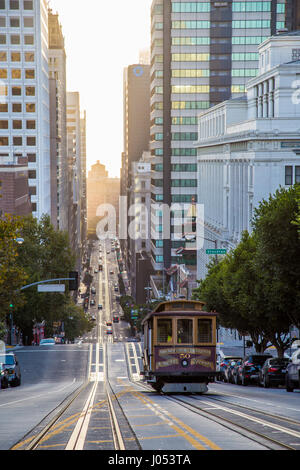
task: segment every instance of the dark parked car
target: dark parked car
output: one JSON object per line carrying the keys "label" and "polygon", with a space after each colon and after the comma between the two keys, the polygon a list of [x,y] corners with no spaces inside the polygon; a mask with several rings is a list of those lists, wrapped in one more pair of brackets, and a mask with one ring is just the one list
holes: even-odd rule
{"label": "dark parked car", "polygon": [[0,389],[7,389],[9,384],[8,379],[8,372],[6,368],[5,364],[0,363]]}
{"label": "dark parked car", "polygon": [[259,376],[259,372],[265,362],[268,358],[272,358],[274,356],[263,354],[252,354],[245,357],[240,365],[237,370],[237,375],[236,379],[238,384],[247,385],[251,382],[258,383]]}
{"label": "dark parked car", "polygon": [[290,362],[287,367],[286,380],[286,391],[289,392],[293,392],[295,388],[300,390],[300,348],[293,353],[293,354]]}
{"label": "dark parked car", "polygon": [[230,360],[227,366],[224,371],[224,377],[225,375],[224,381],[230,383],[234,383],[234,371],[236,368],[237,364],[241,364],[242,360],[242,358],[235,358],[237,359]]}
{"label": "dark parked car", "polygon": [[285,379],[287,367],[291,359],[285,358],[272,358],[266,360],[259,372],[259,385],[263,386],[267,388],[273,385],[285,385]]}
{"label": "dark parked car", "polygon": [[20,368],[17,357],[16,356],[13,352],[12,352],[1,355],[0,356],[0,363],[5,364],[5,367],[7,371],[7,378],[9,383],[11,387],[18,386],[21,384],[21,373]]}

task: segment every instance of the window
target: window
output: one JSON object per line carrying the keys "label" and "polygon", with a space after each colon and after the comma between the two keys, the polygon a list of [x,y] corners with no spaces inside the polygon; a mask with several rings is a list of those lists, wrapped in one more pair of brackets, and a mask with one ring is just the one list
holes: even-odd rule
{"label": "window", "polygon": [[296,166],[295,169],[295,183],[300,183],[300,166]]}
{"label": "window", "polygon": [[15,113],[21,113],[22,111],[22,104],[20,103],[13,103],[12,106],[12,111]]}
{"label": "window", "polygon": [[14,136],[13,139],[13,145],[16,146],[21,146],[23,145],[23,141],[21,136]]}
{"label": "window", "polygon": [[11,55],[11,61],[14,62],[20,62],[21,60],[21,56],[20,52],[12,52]]}
{"label": "window", "polygon": [[0,17],[0,27],[6,27],[6,17]]}
{"label": "window", "polygon": [[26,69],[25,71],[25,75],[26,79],[34,79],[35,77],[35,70],[33,69]]}
{"label": "window", "polygon": [[33,10],[33,0],[24,0],[24,10]]}
{"label": "window", "polygon": [[36,137],[27,137],[27,146],[35,146],[36,144]]}
{"label": "window", "polygon": [[13,129],[22,129],[22,120],[13,120]]}
{"label": "window", "polygon": [[5,85],[0,84],[0,96],[8,96],[8,87]]}
{"label": "window", "polygon": [[34,113],[35,111],[35,103],[26,103],[26,112],[30,113]]}
{"label": "window", "polygon": [[212,341],[212,320],[208,319],[198,319],[198,335],[197,342],[200,343],[211,343]]}
{"label": "window", "polygon": [[26,52],[25,55],[25,62],[34,62],[35,58],[35,56],[34,52]]}
{"label": "window", "polygon": [[36,129],[36,121],[34,120],[27,120],[26,123],[26,127],[28,130],[32,129]]}
{"label": "window", "polygon": [[0,36],[0,44],[6,44],[6,35],[2,34]]}
{"label": "window", "polygon": [[7,62],[7,53],[4,51],[0,51],[0,62]]}
{"label": "window", "polygon": [[8,111],[8,104],[6,103],[0,103],[0,113],[7,113]]}
{"label": "window", "polygon": [[292,174],[293,172],[293,167],[291,166],[285,166],[285,185],[291,185],[294,183],[292,182],[293,178]]}
{"label": "window", "polygon": [[9,138],[7,137],[0,136],[0,146],[8,146],[9,144]]}
{"label": "window", "polygon": [[35,196],[37,193],[37,188],[34,186],[30,186],[29,189],[29,195],[31,196]]}
{"label": "window", "polygon": [[21,79],[21,69],[12,69],[11,74],[11,78],[14,79]]}
{"label": "window", "polygon": [[11,43],[13,45],[20,45],[20,35],[11,35],[11,39],[10,37]]}
{"label": "window", "polygon": [[28,178],[31,179],[36,179],[36,170],[29,170],[28,174]]}
{"label": "window", "polygon": [[19,0],[9,0],[10,6],[8,7],[12,10],[19,10]]}
{"label": "window", "polygon": [[26,96],[35,96],[35,87],[29,86],[27,86],[26,89]]}
{"label": "window", "polygon": [[14,86],[16,87],[12,87],[12,96],[21,96],[22,94],[22,87],[20,86]]}
{"label": "window", "polygon": [[157,324],[157,342],[160,343],[172,343],[173,338],[172,329],[172,319],[158,319]]}
{"label": "window", "polygon": [[7,77],[7,69],[0,69],[0,78],[2,79],[6,79]]}
{"label": "window", "polygon": [[191,319],[178,319],[177,322],[177,343],[193,343],[193,320]]}
{"label": "window", "polygon": [[1,130],[6,129],[8,129],[8,121],[6,120],[0,120],[0,128]]}
{"label": "window", "polygon": [[30,28],[34,26],[33,17],[24,17],[24,27],[28,27]]}
{"label": "window", "polygon": [[34,43],[34,36],[32,35],[25,35],[24,37],[24,41],[25,45],[33,45]]}
{"label": "window", "polygon": [[15,18],[11,17],[10,20],[10,27],[17,28],[21,27],[20,26],[20,20],[19,18]]}
{"label": "window", "polygon": [[0,10],[2,10],[6,8],[5,1],[6,0],[0,0]]}

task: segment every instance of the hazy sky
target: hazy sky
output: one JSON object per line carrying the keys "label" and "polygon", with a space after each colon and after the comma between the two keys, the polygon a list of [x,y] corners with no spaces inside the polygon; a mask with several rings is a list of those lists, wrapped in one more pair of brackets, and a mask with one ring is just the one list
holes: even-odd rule
{"label": "hazy sky", "polygon": [[123,68],[138,61],[140,49],[150,47],[150,7],[153,0],[50,0],[49,4],[54,13],[58,12],[62,24],[67,56],[67,91],[79,91],[81,98],[81,109],[87,109],[87,165],[89,169],[92,164],[99,160],[107,166],[110,176],[120,176],[121,153],[123,149]]}

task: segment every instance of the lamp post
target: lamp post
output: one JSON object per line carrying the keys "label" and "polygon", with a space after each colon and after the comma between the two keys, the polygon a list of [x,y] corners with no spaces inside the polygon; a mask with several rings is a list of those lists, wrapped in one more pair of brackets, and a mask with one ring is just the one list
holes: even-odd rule
{"label": "lamp post", "polygon": [[[10,312],[9,316],[10,324],[10,346],[13,346],[13,312],[14,306],[12,302],[11,302],[9,306]],[[24,243],[24,239],[20,237],[14,239],[15,241],[18,245],[22,245]]]}

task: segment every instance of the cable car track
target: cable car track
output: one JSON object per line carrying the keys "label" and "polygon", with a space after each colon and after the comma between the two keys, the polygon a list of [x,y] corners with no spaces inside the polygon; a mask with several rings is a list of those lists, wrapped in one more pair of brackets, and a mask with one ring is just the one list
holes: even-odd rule
{"label": "cable car track", "polygon": [[[174,402],[194,413],[211,420],[236,432],[251,440],[260,444],[271,450],[299,450],[300,446],[300,432],[291,428],[283,427],[283,424],[294,426],[300,429],[300,423],[291,419],[267,413],[242,405],[228,403],[220,399],[206,395],[197,396],[188,394],[187,396],[181,395],[179,396],[160,393],[166,400]],[[217,413],[220,408],[216,406],[215,410],[207,409],[209,405],[209,400],[225,403],[227,407],[221,407],[221,410],[226,413],[233,413],[236,419],[231,419]],[[283,440],[275,439],[267,433],[253,428],[253,424],[259,427],[262,426],[267,430],[278,433],[285,437]],[[156,394],[151,387],[143,383],[133,382],[134,385],[139,387],[146,391],[151,391]],[[299,442],[291,443],[287,442],[286,436],[291,436]],[[190,402],[191,399],[202,403],[203,408]],[[277,420],[282,423],[280,424],[265,420],[266,415],[270,419]],[[242,413],[232,408],[247,410],[249,414]],[[258,417],[252,416],[255,413],[263,417]],[[248,424],[252,422],[252,427]]]}

